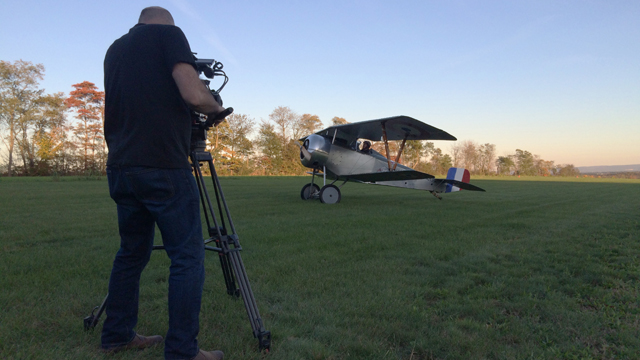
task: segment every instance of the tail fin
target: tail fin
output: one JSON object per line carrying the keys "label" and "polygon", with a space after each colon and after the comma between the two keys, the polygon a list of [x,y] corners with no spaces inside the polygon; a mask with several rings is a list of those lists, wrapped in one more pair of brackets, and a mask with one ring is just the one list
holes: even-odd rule
{"label": "tail fin", "polygon": [[[463,168],[455,168],[451,167],[453,168],[449,168],[446,179],[449,180],[454,180],[451,182],[447,182],[445,193],[455,192],[461,190],[461,188],[455,185],[453,181],[457,183],[461,182],[467,184],[469,183],[470,179],[470,174],[468,170]],[[461,187],[466,188],[466,185]]]}

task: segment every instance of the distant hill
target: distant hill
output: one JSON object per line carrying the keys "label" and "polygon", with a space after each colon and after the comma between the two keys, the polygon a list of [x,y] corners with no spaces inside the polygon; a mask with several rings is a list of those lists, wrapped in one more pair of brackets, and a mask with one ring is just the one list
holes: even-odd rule
{"label": "distant hill", "polygon": [[625,165],[603,166],[591,166],[577,167],[582,174],[595,173],[606,173],[629,172],[635,172],[640,171],[640,163],[635,165]]}

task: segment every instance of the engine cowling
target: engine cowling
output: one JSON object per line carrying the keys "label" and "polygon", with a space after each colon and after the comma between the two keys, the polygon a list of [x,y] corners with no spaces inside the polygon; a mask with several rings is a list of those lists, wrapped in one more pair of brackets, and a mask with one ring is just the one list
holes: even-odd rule
{"label": "engine cowling", "polygon": [[300,155],[301,162],[305,167],[314,168],[321,168],[328,160],[331,147],[331,142],[327,139],[319,135],[313,134],[304,139],[303,148],[308,152],[309,156],[305,156],[304,152],[301,148]]}

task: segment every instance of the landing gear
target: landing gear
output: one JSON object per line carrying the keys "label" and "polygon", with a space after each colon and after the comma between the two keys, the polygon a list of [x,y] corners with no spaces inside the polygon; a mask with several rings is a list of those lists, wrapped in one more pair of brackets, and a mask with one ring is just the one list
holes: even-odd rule
{"label": "landing gear", "polygon": [[[326,173],[324,167],[323,170],[320,174],[320,169],[314,169],[311,175],[312,175],[311,182],[303,186],[300,195],[303,200],[320,199],[322,203],[329,204],[334,204],[340,202],[341,198],[341,193],[339,188],[343,186],[347,181],[346,179],[339,187],[334,185],[334,183],[339,180],[337,178],[332,184],[326,184]],[[316,183],[315,185],[314,180],[317,175],[322,175],[324,187],[320,188]]]}
{"label": "landing gear", "polygon": [[322,203],[329,204],[334,204],[340,202],[341,198],[341,194],[339,188],[332,184],[323,186],[320,192],[319,196]]}
{"label": "landing gear", "polygon": [[303,200],[307,200],[317,198],[320,191],[320,187],[318,185],[309,183],[311,184],[307,184],[302,188],[301,193],[301,197]]}

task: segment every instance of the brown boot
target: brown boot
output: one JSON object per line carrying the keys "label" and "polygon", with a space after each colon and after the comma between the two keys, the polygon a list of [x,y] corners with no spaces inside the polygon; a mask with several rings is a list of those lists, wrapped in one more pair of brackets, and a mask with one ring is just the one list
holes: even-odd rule
{"label": "brown boot", "polygon": [[191,359],[194,360],[222,360],[224,355],[222,351],[218,350],[212,351],[207,351],[199,350],[199,352],[197,356]]}
{"label": "brown boot", "polygon": [[132,340],[128,343],[123,345],[110,348],[106,349],[102,349],[103,352],[108,353],[114,353],[119,352],[125,350],[134,349],[141,350],[161,343],[163,340],[162,336],[158,335],[151,336],[147,337],[137,334],[136,334]]}

